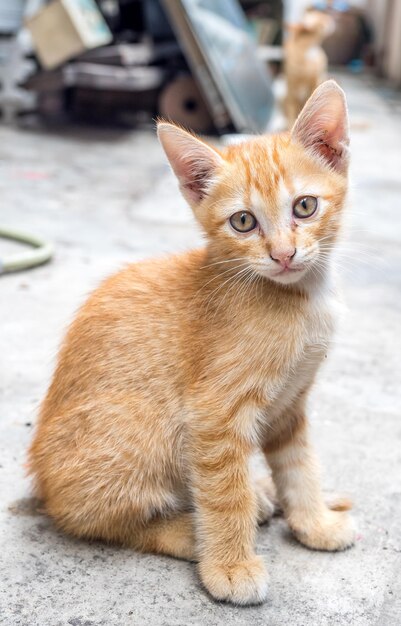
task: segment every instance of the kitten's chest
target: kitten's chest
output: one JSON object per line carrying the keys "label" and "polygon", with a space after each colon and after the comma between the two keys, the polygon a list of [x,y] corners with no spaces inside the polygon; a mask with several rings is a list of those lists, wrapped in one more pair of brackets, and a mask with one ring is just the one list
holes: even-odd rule
{"label": "kitten's chest", "polygon": [[279,330],[275,329],[275,340],[271,341],[271,335],[267,341],[261,369],[264,374],[264,380],[260,380],[261,390],[272,414],[279,412],[292,402],[314,379],[317,369],[327,353],[330,340],[334,330],[335,318],[332,303],[329,299],[319,299],[310,303],[289,322]]}

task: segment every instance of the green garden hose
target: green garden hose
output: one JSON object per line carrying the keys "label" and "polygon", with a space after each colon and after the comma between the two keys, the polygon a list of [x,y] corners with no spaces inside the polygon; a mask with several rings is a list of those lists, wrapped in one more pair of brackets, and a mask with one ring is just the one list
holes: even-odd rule
{"label": "green garden hose", "polygon": [[36,237],[0,227],[0,237],[25,244],[34,249],[2,258],[0,256],[0,274],[28,269],[45,263],[50,260],[53,254],[53,246]]}

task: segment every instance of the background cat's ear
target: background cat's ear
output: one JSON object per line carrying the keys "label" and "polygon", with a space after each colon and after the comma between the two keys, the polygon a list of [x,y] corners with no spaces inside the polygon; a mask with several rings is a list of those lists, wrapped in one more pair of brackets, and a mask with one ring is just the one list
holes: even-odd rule
{"label": "background cat's ear", "polygon": [[291,133],[292,139],[302,144],[305,148],[321,158],[338,171],[342,173],[346,172],[349,160],[349,124],[345,94],[335,81],[330,80],[321,84],[314,92],[307,102],[297,119]]}
{"label": "background cat's ear", "polygon": [[196,137],[173,124],[159,121],[157,129],[158,136],[173,169],[178,179],[182,193],[191,206],[197,205],[204,197],[217,172],[224,162],[222,158],[217,151]]}

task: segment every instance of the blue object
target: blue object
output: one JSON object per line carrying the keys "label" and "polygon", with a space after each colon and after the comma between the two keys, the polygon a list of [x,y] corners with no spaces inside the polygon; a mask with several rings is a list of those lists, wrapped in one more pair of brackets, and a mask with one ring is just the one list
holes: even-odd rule
{"label": "blue object", "polygon": [[359,59],[353,59],[348,63],[348,68],[354,73],[358,73],[362,72],[364,68],[364,64],[363,60]]}
{"label": "blue object", "polygon": [[329,4],[327,1],[319,1],[313,2],[313,8],[320,10],[325,10],[329,8],[339,12],[343,12],[347,11],[351,8],[350,3],[345,0],[335,0]]}

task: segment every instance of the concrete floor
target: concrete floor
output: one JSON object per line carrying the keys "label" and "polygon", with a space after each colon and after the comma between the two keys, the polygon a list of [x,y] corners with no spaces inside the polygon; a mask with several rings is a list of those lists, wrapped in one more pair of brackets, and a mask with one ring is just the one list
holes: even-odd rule
{"label": "concrete floor", "polygon": [[136,554],[130,550],[76,541],[57,532],[47,517],[32,514],[24,501],[31,489],[24,473],[25,452],[31,437],[38,405],[49,381],[57,346],[75,309],[101,278],[127,262],[150,255],[186,248],[201,240],[189,212],[182,201],[153,132],[144,130],[126,133],[80,130],[54,134],[0,128],[1,222],[45,236],[57,244],[53,263],[33,271],[1,277],[0,443],[0,623],[8,625],[72,626],[150,624],[159,626],[237,624],[314,626],[340,624],[393,626],[401,624],[401,388],[400,384],[401,258],[401,119],[397,104],[366,80],[345,76],[340,79],[349,96],[352,126],[352,163],[353,203],[343,274],[347,310],[328,361],[313,394],[310,411],[315,441],[324,469],[325,489],[349,493],[354,499],[360,534],[356,547],[344,553],[328,554],[309,551],[292,540],[282,519],[276,518],[259,532],[258,552],[266,557],[271,577],[271,598],[264,606],[241,609],[213,602],[201,588],[193,565],[164,557]]}

